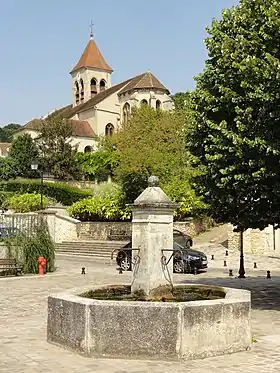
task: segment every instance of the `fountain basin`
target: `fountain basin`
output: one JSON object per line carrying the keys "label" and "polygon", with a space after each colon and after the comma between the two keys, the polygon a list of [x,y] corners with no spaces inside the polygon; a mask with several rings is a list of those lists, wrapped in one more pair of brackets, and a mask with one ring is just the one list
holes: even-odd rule
{"label": "fountain basin", "polygon": [[[48,341],[86,356],[91,357],[98,357],[157,360],[189,360],[247,350],[251,347],[251,325],[250,321],[251,303],[251,295],[250,291],[220,287],[225,297],[221,299],[191,301],[187,302],[173,302],[121,300],[106,300],[85,298],[80,295],[106,287],[100,285],[95,287],[90,286],[48,297],[48,316],[47,337]],[[184,287],[198,287],[203,285],[189,284]]]}

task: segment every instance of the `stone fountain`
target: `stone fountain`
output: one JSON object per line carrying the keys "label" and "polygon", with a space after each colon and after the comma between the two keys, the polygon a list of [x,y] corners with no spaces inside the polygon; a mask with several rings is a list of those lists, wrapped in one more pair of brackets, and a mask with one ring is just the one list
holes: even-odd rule
{"label": "stone fountain", "polygon": [[80,289],[48,297],[48,316],[47,335],[48,341],[90,357],[132,358],[141,359],[176,360],[181,361],[235,352],[249,349],[251,345],[251,327],[250,323],[251,301],[250,291],[210,286],[206,289],[207,294],[214,293],[220,295],[213,299],[190,301],[176,298],[175,293],[192,291],[193,286],[205,292],[205,286],[192,284],[176,286],[173,282],[172,260],[173,256],[173,214],[176,207],[158,185],[158,179],[152,175],[149,179],[149,186],[135,201],[132,207],[132,231],[133,263],[132,280],[130,285],[89,286],[85,289]]}

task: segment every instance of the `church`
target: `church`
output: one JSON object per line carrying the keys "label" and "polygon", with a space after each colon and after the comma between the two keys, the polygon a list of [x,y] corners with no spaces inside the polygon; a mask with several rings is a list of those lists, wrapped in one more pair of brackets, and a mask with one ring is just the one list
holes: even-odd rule
{"label": "church", "polygon": [[72,128],[72,133],[71,144],[77,147],[78,152],[91,152],[95,150],[95,142],[94,138],[97,136],[111,136],[120,125],[127,120],[131,110],[135,106],[148,105],[156,109],[169,110],[173,109],[174,105],[168,89],[150,72],[145,72],[115,85],[112,85],[112,76],[113,70],[106,61],[96,44],[92,33],[91,33],[89,42],[77,63],[73,68],[70,73],[72,81],[72,103],[62,108],[58,109],[39,119],[33,119],[26,124],[17,132],[17,136],[26,133],[30,134],[32,138],[38,137],[40,133],[40,126],[43,125],[43,119],[55,113],[60,113],[64,118],[68,120]]}

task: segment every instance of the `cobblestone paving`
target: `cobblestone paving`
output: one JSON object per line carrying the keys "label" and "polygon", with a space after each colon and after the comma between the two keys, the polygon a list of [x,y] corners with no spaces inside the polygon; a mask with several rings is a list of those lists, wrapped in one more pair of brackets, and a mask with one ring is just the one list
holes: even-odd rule
{"label": "cobblestone paving", "polygon": [[[113,373],[166,373],[171,371],[175,373],[183,372],[202,373],[244,373],[280,373],[280,273],[279,260],[272,260],[263,258],[257,270],[249,269],[247,278],[243,280],[229,277],[223,267],[223,250],[219,247],[203,247],[208,255],[215,249],[216,257],[215,261],[210,261],[210,269],[205,273],[195,277],[191,275],[175,275],[174,280],[181,283],[191,281],[217,284],[248,289],[252,291],[252,330],[257,342],[253,344],[251,351],[194,361],[184,364],[176,363],[116,360],[100,359],[96,360],[81,357],[63,349],[51,345],[46,342],[46,301],[49,294],[90,283],[94,284],[127,282],[131,278],[129,273],[118,275],[115,267],[101,261],[91,261],[75,258],[59,259],[57,273],[40,278],[36,276],[28,276],[21,278],[0,278],[1,297],[0,306],[0,373],[65,373],[88,372]],[[265,279],[265,273],[268,262],[272,273],[272,280]],[[80,275],[80,268],[85,265],[87,272],[86,276]],[[238,267],[233,256],[229,260]],[[248,257],[247,262],[254,262],[253,258]]]}

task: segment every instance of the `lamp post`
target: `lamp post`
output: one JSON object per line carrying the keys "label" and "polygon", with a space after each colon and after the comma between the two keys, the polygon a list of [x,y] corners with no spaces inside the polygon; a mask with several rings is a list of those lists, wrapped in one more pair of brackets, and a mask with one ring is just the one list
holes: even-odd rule
{"label": "lamp post", "polygon": [[241,230],[240,233],[240,261],[239,270],[239,274],[238,278],[245,278],[245,273],[244,262],[244,258],[243,241],[243,230]]}
{"label": "lamp post", "polygon": [[[43,170],[39,170],[40,172],[41,181],[40,188],[40,206],[41,212],[43,209]],[[37,171],[39,166],[39,164],[37,160],[32,160],[31,164],[31,168],[33,171]]]}

